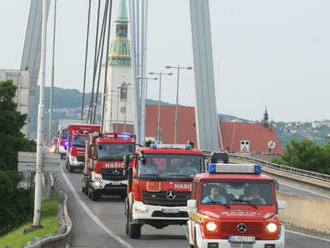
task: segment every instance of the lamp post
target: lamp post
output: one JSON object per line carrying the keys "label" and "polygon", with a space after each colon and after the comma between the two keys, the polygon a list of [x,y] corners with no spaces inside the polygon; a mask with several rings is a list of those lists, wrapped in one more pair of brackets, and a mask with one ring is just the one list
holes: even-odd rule
{"label": "lamp post", "polygon": [[151,80],[158,80],[158,78],[156,77],[143,77],[139,76],[135,78],[138,80],[142,80],[145,79],[146,81],[146,94],[145,99],[147,99],[148,87],[148,81]]}
{"label": "lamp post", "polygon": [[178,117],[178,108],[179,90],[179,82],[180,70],[191,70],[192,68],[191,66],[185,67],[181,67],[180,65],[176,66],[172,66],[168,65],[164,67],[167,69],[177,69],[177,85],[176,100],[175,117],[175,127],[174,140],[174,144],[177,144],[177,135]]}
{"label": "lamp post", "polygon": [[110,124],[109,128],[110,132],[113,132],[113,121],[112,114],[113,110],[112,112],[113,107],[112,103],[113,103],[112,99],[114,98],[112,97],[116,95],[111,93],[116,93],[120,91],[116,90],[110,90]]}
{"label": "lamp post", "polygon": [[161,72],[157,73],[151,72],[148,74],[153,75],[158,75],[159,77],[159,91],[158,108],[158,115],[157,132],[157,139],[160,144],[160,112],[161,96],[161,85],[162,81],[161,80],[163,75],[165,75],[170,76],[174,74],[172,73],[163,73]]}

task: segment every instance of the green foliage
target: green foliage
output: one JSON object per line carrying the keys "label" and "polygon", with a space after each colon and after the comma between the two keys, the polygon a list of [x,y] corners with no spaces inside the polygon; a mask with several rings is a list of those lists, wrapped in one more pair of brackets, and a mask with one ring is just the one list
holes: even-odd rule
{"label": "green foliage", "polygon": [[272,162],[287,165],[298,168],[306,170],[313,171],[326,174],[330,174],[330,143],[326,144],[325,146],[321,146],[316,144],[312,141],[305,139],[301,141],[292,140],[290,144],[287,144],[282,155],[280,160],[276,159],[273,159]]}
{"label": "green foliage", "polygon": [[17,188],[17,184],[22,179],[18,172],[14,171],[0,171],[0,228],[0,234],[6,233],[13,228],[23,223],[32,216],[33,210],[33,193],[31,189],[26,190]]}
{"label": "green foliage", "polygon": [[11,80],[0,82],[0,149],[0,170],[17,170],[17,151],[35,151],[35,146],[34,142],[27,139],[23,135],[20,130],[25,125],[26,116],[17,111],[17,105],[13,100],[15,96],[16,92],[16,88],[13,84]]}

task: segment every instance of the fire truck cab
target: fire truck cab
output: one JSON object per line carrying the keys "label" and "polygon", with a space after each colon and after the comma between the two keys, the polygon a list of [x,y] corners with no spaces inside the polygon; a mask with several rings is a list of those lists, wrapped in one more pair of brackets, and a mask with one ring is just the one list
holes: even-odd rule
{"label": "fire truck cab", "polygon": [[228,164],[218,163],[216,164],[209,164],[208,173],[197,174],[194,178],[193,185],[192,199],[188,201],[189,216],[187,232],[189,247],[208,248],[218,248],[222,247],[231,248],[235,247],[258,248],[281,248],[285,247],[285,228],[280,222],[277,209],[286,208],[286,202],[276,201],[275,188],[277,187],[277,183],[269,177],[261,174],[261,166],[249,164]]}
{"label": "fire truck cab", "polygon": [[134,163],[130,167],[128,163],[129,159],[125,156],[125,168],[128,172],[128,186],[127,197],[125,202],[126,230],[127,235],[132,238],[139,238],[141,234],[141,229],[142,225],[147,224],[159,229],[163,228],[169,225],[186,225],[188,218],[187,201],[191,196],[193,176],[203,170],[204,166],[203,152],[193,148],[189,145],[179,145],[151,144],[151,147],[139,147],[131,159]]}
{"label": "fire truck cab", "polygon": [[77,168],[82,170],[84,168],[85,154],[85,145],[89,138],[89,133],[99,132],[100,130],[100,126],[98,125],[84,124],[72,124],[68,126],[68,142],[67,155],[66,166],[67,170],[71,173],[73,170]]}
{"label": "fire truck cab", "polygon": [[94,201],[96,201],[104,194],[108,194],[119,195],[125,197],[127,190],[127,175],[124,174],[123,167],[123,159],[125,154],[133,154],[135,149],[136,136],[125,133],[93,133],[95,134],[90,134],[88,142],[86,145],[85,164],[83,172],[84,175],[82,179],[82,191]]}

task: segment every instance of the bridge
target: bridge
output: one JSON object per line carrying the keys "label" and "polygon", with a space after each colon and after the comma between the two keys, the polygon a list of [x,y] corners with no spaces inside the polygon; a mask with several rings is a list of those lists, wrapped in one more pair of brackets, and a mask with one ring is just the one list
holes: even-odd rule
{"label": "bridge", "polygon": [[[73,230],[71,242],[71,247],[184,247],[188,245],[185,239],[186,227],[169,227],[159,230],[146,226],[143,232],[143,236],[138,240],[131,240],[125,235],[124,204],[123,200],[115,197],[104,198],[99,202],[91,202],[81,191],[81,174],[76,173],[70,174],[65,170],[65,166],[62,161],[57,181],[69,196],[69,212],[73,222]],[[205,151],[219,151],[221,146],[221,138],[217,118],[212,52],[209,10],[208,0],[190,0],[190,10],[194,64],[194,77],[196,104],[195,109],[197,136],[197,141],[199,148]],[[144,144],[145,140],[145,107],[147,76],[146,59],[146,40],[148,17],[148,0],[137,1],[129,0],[129,19],[126,15],[126,0],[121,0],[121,20],[117,21],[120,25],[125,26],[128,22],[126,18],[130,20],[130,26],[132,45],[131,49],[132,61],[132,80],[134,91],[134,129],[137,136],[137,143]],[[30,92],[29,113],[31,114],[39,74],[42,46],[41,32],[42,26],[42,1],[32,0],[31,5],[21,66],[21,70],[30,72]],[[275,175],[280,183],[279,192],[305,197],[306,201],[311,198],[330,201],[329,189],[310,183],[303,182],[297,174],[276,168],[270,168],[285,174]],[[288,225],[286,236],[287,247],[330,247],[330,237],[308,232]],[[94,60],[93,84],[97,82],[98,73],[100,73],[104,45],[102,46],[106,37],[106,18],[111,21],[111,9],[112,1],[107,1],[104,7],[104,20],[97,43],[99,47],[95,50],[101,57]],[[104,108],[101,122],[106,130],[106,122],[112,120],[109,107],[103,103],[114,104],[111,97],[102,99]],[[88,119],[90,123],[95,122],[95,115],[97,103],[90,99]],[[49,9],[49,3],[44,9],[47,17]],[[41,136],[38,140],[38,145],[43,145]],[[106,97],[107,90],[104,86],[103,97]],[[246,160],[241,158],[231,158],[238,161]],[[274,175],[275,172],[269,171],[268,173]],[[95,90],[96,98],[99,90]],[[107,56],[109,51],[105,48]],[[107,82],[107,75],[104,82]],[[105,115],[109,113],[110,117]]]}

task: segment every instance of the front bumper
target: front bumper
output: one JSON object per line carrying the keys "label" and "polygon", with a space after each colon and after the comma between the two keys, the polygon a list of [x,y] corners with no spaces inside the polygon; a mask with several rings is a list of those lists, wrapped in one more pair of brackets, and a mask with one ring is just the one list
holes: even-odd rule
{"label": "front bumper", "polygon": [[196,239],[197,247],[200,248],[210,248],[209,244],[212,244],[211,248],[212,247],[216,247],[217,243],[219,248],[237,248],[241,247],[254,248],[264,248],[268,247],[265,245],[274,245],[274,248],[284,248],[285,246],[285,228],[282,224],[281,228],[281,232],[280,237],[278,240],[257,240],[253,243],[232,243],[227,240],[221,239],[204,239],[201,234],[200,225],[196,224]]}
{"label": "front bumper", "polygon": [[127,189],[127,180],[119,181],[112,181],[102,180],[100,181],[96,181],[92,182],[92,187],[96,190],[108,191],[115,190]]}
{"label": "front bumper", "polygon": [[59,149],[59,153],[64,154],[66,154],[67,153],[65,147],[66,146],[61,146],[60,144]]}
{"label": "front bumper", "polygon": [[185,225],[188,219],[188,212],[186,206],[172,207],[163,206],[147,205],[140,201],[135,201],[133,204],[132,213],[133,221],[139,223],[144,224],[153,223],[151,222],[161,223],[169,225],[172,224],[176,224]]}

